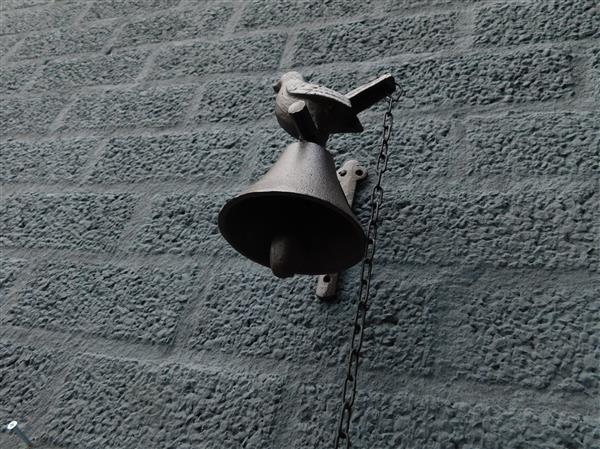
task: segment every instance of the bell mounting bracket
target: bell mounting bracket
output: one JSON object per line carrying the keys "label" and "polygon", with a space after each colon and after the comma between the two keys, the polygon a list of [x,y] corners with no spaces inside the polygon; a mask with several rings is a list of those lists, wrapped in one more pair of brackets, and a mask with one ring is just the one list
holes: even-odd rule
{"label": "bell mounting bracket", "polygon": [[[350,207],[352,207],[358,182],[364,180],[368,174],[367,170],[356,160],[351,159],[344,162],[341,168],[337,170],[337,176],[345,196]],[[329,273],[318,276],[316,295],[322,299],[330,299],[336,295],[338,277],[340,273]]]}

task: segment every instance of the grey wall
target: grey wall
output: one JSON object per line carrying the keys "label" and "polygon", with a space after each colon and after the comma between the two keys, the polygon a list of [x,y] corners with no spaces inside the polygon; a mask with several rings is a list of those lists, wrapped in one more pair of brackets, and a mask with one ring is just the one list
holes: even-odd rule
{"label": "grey wall", "polygon": [[[278,279],[235,254],[218,234],[214,218],[223,202],[262,174],[290,139],[275,125],[271,84],[291,66],[320,82],[343,91],[390,70],[410,96],[398,104],[389,173],[385,178],[386,200],[354,427],[356,448],[473,449],[599,448],[600,271],[599,267],[600,79],[600,8],[594,0],[519,1],[447,0],[276,1],[109,0],[87,1],[4,0],[1,15],[1,121],[0,420],[18,419],[45,449],[224,448],[330,448],[338,406],[358,274],[356,268],[345,274],[339,300],[325,304],[314,299],[314,278]],[[333,138],[330,145],[339,163],[352,156],[373,167],[383,108],[364,113],[365,134]],[[364,223],[368,214],[364,190],[355,209]],[[1,448],[19,447],[14,437],[1,433]]]}

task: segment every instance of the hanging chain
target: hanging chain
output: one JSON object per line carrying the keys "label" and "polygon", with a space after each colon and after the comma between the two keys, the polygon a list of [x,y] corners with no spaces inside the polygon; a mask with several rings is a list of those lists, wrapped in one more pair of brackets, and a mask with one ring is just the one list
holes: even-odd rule
{"label": "hanging chain", "polygon": [[362,348],[371,282],[371,277],[376,246],[376,242],[379,223],[379,216],[383,200],[384,189],[381,185],[383,175],[386,171],[388,166],[388,157],[389,143],[393,126],[393,119],[392,108],[404,93],[401,89],[397,96],[389,96],[387,109],[384,116],[383,131],[379,155],[377,160],[376,171],[377,176],[376,183],[372,191],[370,203],[371,207],[371,213],[368,226],[367,237],[367,244],[361,270],[361,279],[358,296],[358,303],[353,325],[353,330],[351,342],[351,347],[348,357],[348,365],[342,393],[342,406],[334,442],[334,449],[342,447],[351,448],[350,433],[350,427],[352,412],[357,390],[357,378],[360,353]]}

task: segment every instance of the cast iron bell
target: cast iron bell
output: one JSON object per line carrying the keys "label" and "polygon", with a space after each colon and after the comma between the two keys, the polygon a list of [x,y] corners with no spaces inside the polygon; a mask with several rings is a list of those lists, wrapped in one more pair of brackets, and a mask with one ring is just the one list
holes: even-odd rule
{"label": "cast iron bell", "polygon": [[338,180],[333,159],[329,152],[319,145],[311,142],[298,142],[288,146],[281,156],[264,177],[238,196],[227,202],[219,214],[219,228],[222,234],[233,247],[243,255],[258,263],[271,268],[277,277],[288,277],[294,274],[306,274],[313,275],[341,271],[359,262],[363,258],[366,242],[365,234],[360,224],[351,211]]}
{"label": "cast iron bell", "polygon": [[359,132],[363,130],[357,114],[394,91],[395,85],[392,75],[385,75],[344,95],[327,88],[305,82],[298,72],[287,72],[274,87],[277,93],[275,110],[278,122],[288,133],[301,141],[289,145],[266,175],[240,195],[227,202],[220,212],[218,220],[220,232],[236,250],[253,261],[271,268],[276,277],[288,277],[297,274],[315,275],[340,272],[359,262],[365,254],[366,236],[360,224],[352,212],[337,177],[333,158],[325,148],[327,139],[331,133]]}

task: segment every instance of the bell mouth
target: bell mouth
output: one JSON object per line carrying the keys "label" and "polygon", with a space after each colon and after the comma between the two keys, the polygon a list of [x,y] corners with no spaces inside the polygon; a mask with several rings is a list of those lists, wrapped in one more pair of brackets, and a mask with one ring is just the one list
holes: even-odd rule
{"label": "bell mouth", "polygon": [[360,224],[354,216],[325,201],[315,197],[291,192],[273,191],[245,193],[228,201],[219,214],[219,230],[228,242],[239,252],[246,257],[266,267],[271,267],[271,253],[272,243],[283,236],[288,236],[293,245],[285,264],[292,274],[314,275],[339,272],[354,265],[362,260],[366,245],[366,236]]}

